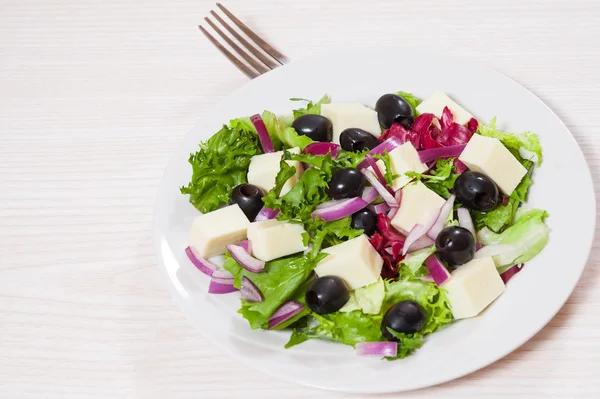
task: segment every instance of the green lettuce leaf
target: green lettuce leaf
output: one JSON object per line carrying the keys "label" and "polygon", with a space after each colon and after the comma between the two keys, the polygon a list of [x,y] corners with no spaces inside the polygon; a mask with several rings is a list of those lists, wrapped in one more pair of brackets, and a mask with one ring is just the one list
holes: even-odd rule
{"label": "green lettuce leaf", "polygon": [[279,150],[283,148],[288,148],[298,147],[302,150],[314,141],[307,136],[298,134],[292,127],[288,126],[282,118],[279,118],[274,114],[268,111],[264,111],[262,117],[266,127],[272,139],[275,149]]}
{"label": "green lettuce leaf", "polygon": [[413,110],[414,117],[418,116],[418,114],[416,110],[416,107],[422,102],[419,98],[415,96],[411,93],[400,91],[396,93],[410,104]]}
{"label": "green lettuce leaf", "polygon": [[[270,317],[279,306],[289,299],[303,299],[309,277],[317,263],[327,255],[319,254],[315,256],[307,255],[296,255],[267,262],[264,270],[260,273],[252,273],[243,268],[227,253],[225,257],[224,268],[233,274],[235,287],[240,289],[242,276],[245,276],[253,282],[263,294],[264,300],[260,302],[250,302],[243,300],[239,313],[246,318],[253,329],[267,328],[267,323]],[[286,325],[281,325],[277,327],[282,329]],[[302,285],[305,290],[298,290]]]}
{"label": "green lettuce leaf", "polygon": [[385,170],[383,174],[387,185],[391,187],[395,179],[400,177],[392,172],[391,160],[389,154],[386,149],[385,154],[379,154],[373,155],[373,158],[379,159],[383,162]]}
{"label": "green lettuce leaf", "polygon": [[544,222],[548,215],[547,211],[536,209],[532,209],[518,212],[513,224],[500,234],[495,233],[488,228],[484,228],[477,232],[478,238],[481,243],[485,245],[502,244],[510,244],[515,246],[515,253],[512,252],[514,259],[503,261],[498,261],[499,257],[493,257],[498,267],[506,266],[499,271],[502,272],[510,266],[527,262],[533,258],[544,248],[548,241],[549,229]]}
{"label": "green lettuce leaf", "polygon": [[430,189],[447,200],[451,195],[450,189],[451,191],[453,189],[455,181],[459,175],[455,173],[454,158],[447,158],[443,159],[438,159],[436,163],[436,167],[427,174],[423,174],[411,171],[406,173],[407,176],[422,182]]}
{"label": "green lettuce leaf", "polygon": [[540,165],[542,162],[542,150],[537,135],[527,132],[520,134],[502,132],[497,129],[496,124],[496,118],[493,118],[489,124],[479,124],[477,132],[478,133],[483,136],[498,138],[513,155],[517,155],[521,158],[533,161]]}
{"label": "green lettuce leaf", "polygon": [[429,273],[428,269],[424,265],[426,259],[435,252],[435,246],[431,246],[411,253],[406,256],[401,262],[399,270],[400,275],[403,279],[407,278],[420,277],[425,275]]}
{"label": "green lettuce leaf", "polygon": [[334,171],[342,168],[357,168],[360,163],[364,161],[366,156],[370,151],[367,149],[362,152],[349,152],[342,150],[340,150],[336,158],[333,160],[334,164]]}
{"label": "green lettuce leaf", "polygon": [[357,237],[363,234],[363,229],[355,229],[351,227],[351,216],[346,217],[332,222],[326,222],[322,219],[319,218],[315,220],[311,219],[305,221],[304,226],[307,234],[308,240],[312,247],[311,251],[316,253],[317,252],[324,248],[339,244],[350,239]]}
{"label": "green lettuce leaf", "polygon": [[201,213],[207,213],[215,210],[222,204],[228,203],[232,191],[238,185],[247,182],[247,172],[252,156],[262,153],[257,136],[251,122],[249,126],[243,119],[232,120],[231,126],[224,126],[207,141],[201,142],[199,151],[190,155],[189,162],[192,166],[192,177],[187,186],[181,187],[181,193],[189,195],[189,200]]}
{"label": "green lettuce leaf", "polygon": [[308,102],[304,108],[300,108],[293,111],[294,119],[306,114],[321,114],[321,105],[330,103],[331,101],[328,95],[324,95],[320,100],[314,103],[310,100],[305,99],[301,98],[291,98],[290,101],[303,101]]}

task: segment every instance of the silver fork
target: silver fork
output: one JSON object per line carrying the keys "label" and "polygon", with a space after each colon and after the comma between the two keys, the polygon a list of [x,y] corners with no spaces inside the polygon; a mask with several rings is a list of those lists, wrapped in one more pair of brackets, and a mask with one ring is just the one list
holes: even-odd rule
{"label": "silver fork", "polygon": [[223,6],[219,3],[216,3],[217,7],[251,40],[256,44],[252,44],[219,16],[215,11],[211,10],[210,13],[242,46],[246,48],[246,51],[236,43],[213,22],[207,17],[203,18],[208,24],[244,61],[234,55],[221,43],[210,34],[203,26],[199,25],[201,32],[239,69],[250,78],[253,79],[288,62],[287,58],[261,38]]}

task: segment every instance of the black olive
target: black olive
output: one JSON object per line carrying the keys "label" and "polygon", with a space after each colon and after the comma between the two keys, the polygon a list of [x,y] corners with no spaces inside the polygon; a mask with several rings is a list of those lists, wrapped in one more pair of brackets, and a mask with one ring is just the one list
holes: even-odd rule
{"label": "black olive", "polygon": [[485,174],[473,171],[464,171],[456,180],[454,186],[454,191],[457,200],[468,208],[479,211],[484,212],[490,211],[498,205],[500,196],[499,191],[495,183]]}
{"label": "black olive", "polygon": [[341,147],[343,150],[351,152],[361,152],[368,148],[370,150],[376,147],[379,143],[378,138],[366,131],[358,128],[349,128],[342,131],[339,138]]}
{"label": "black olive", "polygon": [[330,120],[323,116],[315,114],[304,114],[293,121],[292,126],[299,135],[305,135],[315,141],[326,142],[330,142],[333,137],[333,128]]}
{"label": "black olive", "polygon": [[351,227],[355,229],[363,229],[365,234],[368,236],[371,236],[375,233],[377,225],[377,215],[372,210],[368,209],[364,209],[357,212],[352,215]]}
{"label": "black olive", "polygon": [[324,276],[316,279],[312,282],[307,291],[305,296],[306,302],[310,309],[319,314],[325,314],[335,312],[343,307],[349,299],[349,290],[348,288],[342,279],[336,276]]}
{"label": "black olive", "polygon": [[264,205],[262,198],[264,195],[263,191],[257,186],[250,184],[241,184],[234,188],[230,198],[230,204],[238,204],[241,209],[251,222],[253,221]]}
{"label": "black olive", "polygon": [[399,122],[404,118],[413,116],[413,110],[410,104],[400,96],[396,94],[385,94],[380,97],[376,103],[375,109],[377,112],[380,125],[387,129],[395,122]]}
{"label": "black olive", "polygon": [[396,332],[409,334],[419,332],[422,328],[426,321],[426,314],[423,308],[417,303],[411,300],[405,300],[397,303],[390,308],[385,314],[381,323],[381,331],[383,336],[390,341],[397,341],[399,340],[388,331],[388,328]]}
{"label": "black olive", "polygon": [[361,195],[364,189],[366,180],[363,174],[356,169],[350,168],[342,168],[333,173],[329,186],[329,197],[332,199],[342,199],[356,197]]}
{"label": "black olive", "polygon": [[470,231],[462,227],[456,226],[451,226],[443,229],[438,235],[435,242],[437,254],[448,263],[451,268],[459,265],[463,265],[473,259],[476,248],[476,243],[475,239]]}

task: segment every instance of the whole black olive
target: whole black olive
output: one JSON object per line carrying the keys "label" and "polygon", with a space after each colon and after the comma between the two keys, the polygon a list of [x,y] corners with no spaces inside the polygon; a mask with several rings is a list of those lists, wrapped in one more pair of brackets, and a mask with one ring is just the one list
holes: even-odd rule
{"label": "whole black olive", "polygon": [[411,300],[405,300],[397,303],[390,308],[385,314],[381,323],[381,331],[383,336],[390,341],[397,341],[399,340],[388,331],[388,328],[396,332],[409,334],[419,332],[422,328],[426,321],[426,314],[423,308],[417,303]]}
{"label": "whole black olive", "polygon": [[462,227],[456,226],[451,226],[443,229],[438,235],[435,242],[436,251],[440,257],[444,260],[452,267],[465,264],[466,263],[473,259],[476,248],[476,243],[475,239],[470,231]]}
{"label": "whole black olive", "polygon": [[376,147],[379,143],[378,139],[373,135],[361,129],[357,128],[349,128],[342,131],[339,138],[341,147],[343,150],[351,152],[361,152],[368,148],[370,150]]}
{"label": "whole black olive", "polygon": [[263,191],[257,186],[250,184],[241,184],[234,188],[230,198],[230,204],[238,204],[241,209],[251,222],[254,220],[264,204],[262,198],[264,195]]}
{"label": "whole black olive", "polygon": [[371,210],[366,208],[357,212],[352,215],[351,227],[355,229],[363,229],[365,234],[368,236],[371,236],[375,233],[377,225],[377,215]]}
{"label": "whole black olive", "polygon": [[387,129],[395,122],[400,122],[401,118],[412,117],[413,115],[413,110],[410,104],[400,96],[396,94],[385,94],[380,97],[376,103],[375,109],[377,112],[380,125]]}
{"label": "whole black olive", "polygon": [[307,291],[305,296],[306,302],[310,309],[319,314],[325,314],[335,312],[342,308],[349,299],[349,290],[344,281],[340,278],[336,276],[324,276],[316,279],[312,282]]}
{"label": "whole black olive", "polygon": [[350,168],[342,168],[333,173],[329,186],[329,197],[332,199],[342,199],[356,197],[361,195],[364,189],[366,180],[363,174],[356,169]]}
{"label": "whole black olive", "polygon": [[454,191],[457,200],[468,208],[479,211],[484,212],[490,211],[498,205],[499,199],[499,191],[495,183],[486,175],[482,173],[473,171],[464,171],[456,180],[454,186]]}
{"label": "whole black olive", "polygon": [[333,128],[330,120],[323,116],[315,114],[306,114],[299,117],[293,121],[292,126],[299,135],[305,135],[315,141],[326,142],[330,142],[333,137]]}

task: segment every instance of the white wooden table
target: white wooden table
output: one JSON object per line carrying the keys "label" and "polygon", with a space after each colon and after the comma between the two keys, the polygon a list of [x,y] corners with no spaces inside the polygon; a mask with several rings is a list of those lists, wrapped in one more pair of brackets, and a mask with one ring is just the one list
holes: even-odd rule
{"label": "white wooden table", "polygon": [[[247,80],[197,31],[197,25],[215,4],[205,0],[0,0],[0,398],[304,398],[347,397],[278,381],[241,365],[211,345],[187,323],[170,298],[160,278],[152,245],[152,212],[159,179],[171,153],[200,114]],[[457,54],[492,66],[521,82],[553,107],[575,135],[597,179],[600,175],[600,3],[596,0],[465,0],[459,6],[443,0],[396,1],[300,0],[227,0],[225,5],[292,59],[346,46],[409,45],[429,51]],[[600,247],[595,245],[587,268],[573,296],[555,319],[535,338],[502,361],[462,379],[438,387],[389,397],[452,399],[525,397],[566,398],[600,398]],[[565,206],[576,206],[577,199],[565,194]]]}

